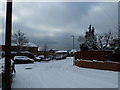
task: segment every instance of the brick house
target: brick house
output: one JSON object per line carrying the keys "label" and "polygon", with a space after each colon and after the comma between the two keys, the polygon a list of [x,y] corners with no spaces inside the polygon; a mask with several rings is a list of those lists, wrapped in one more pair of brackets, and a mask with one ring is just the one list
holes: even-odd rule
{"label": "brick house", "polygon": [[[35,45],[31,43],[27,43],[29,44],[23,46],[22,51],[29,51],[30,53],[37,54],[38,52],[38,47]],[[18,46],[17,45],[13,45],[12,44],[11,49],[12,54],[13,52],[17,52],[18,50]],[[0,54],[4,54],[5,52],[5,45],[0,45]]]}
{"label": "brick house", "polygon": [[55,54],[55,50],[51,49],[49,50],[45,51],[47,52],[43,51],[39,51],[38,54],[38,55],[42,55],[46,56],[53,55]]}

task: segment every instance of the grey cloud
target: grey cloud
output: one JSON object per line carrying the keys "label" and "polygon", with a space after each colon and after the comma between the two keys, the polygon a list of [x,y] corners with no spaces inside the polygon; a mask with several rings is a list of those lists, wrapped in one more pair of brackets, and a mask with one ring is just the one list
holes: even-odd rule
{"label": "grey cloud", "polygon": [[[72,40],[71,35],[75,35],[75,44],[77,50],[79,48],[79,44],[77,41],[77,37],[80,35],[84,35],[84,34],[87,29],[89,24],[92,24],[96,29],[96,33],[107,32],[109,29],[110,28],[115,31],[117,29],[113,28],[117,25],[117,3],[104,3],[86,2],[88,3],[80,2],[71,2],[67,3],[63,2],[59,3],[41,3],[43,2],[37,3],[28,3],[30,2],[25,3],[15,2],[13,8],[13,32],[19,29],[26,33],[27,37],[33,42],[39,42],[41,46],[48,43],[50,48],[67,49],[72,49]],[[100,8],[96,8],[100,6],[101,10],[102,11],[96,10]],[[4,23],[3,26],[4,28]]]}
{"label": "grey cloud", "polygon": [[[63,49],[68,50],[73,48],[72,44],[73,42],[73,40],[71,36],[73,34],[69,33],[63,33],[58,35],[54,38],[55,37],[47,37],[46,35],[46,37],[42,39],[38,38],[35,38],[35,37],[31,39],[32,41],[36,43],[36,42],[40,44],[40,46],[44,46],[44,44],[47,44],[49,48],[56,49],[61,49],[65,50]],[[75,36],[75,40],[74,38],[75,42],[75,48],[78,49],[79,49],[79,44],[77,40],[78,36],[76,34]]]}
{"label": "grey cloud", "polygon": [[[118,23],[117,19],[118,21],[118,13],[117,8],[118,10],[117,5],[117,3],[97,3],[97,4],[93,6],[88,15],[84,16],[81,21],[82,22],[80,22],[83,28],[85,28],[89,23],[95,26],[97,34],[98,33],[108,32],[111,28],[112,31],[116,31],[118,30],[114,27],[116,27]],[[96,8],[98,7],[102,10],[97,10]],[[96,9],[96,11],[94,10]]]}
{"label": "grey cloud", "polygon": [[[61,26],[63,27],[70,23],[78,21],[78,18],[80,18],[80,16],[85,15],[87,12],[88,14],[88,9],[90,5],[88,6],[83,6],[85,5],[81,3],[77,4],[79,3],[38,3],[40,4],[34,3],[18,3],[16,4],[15,2],[14,6],[14,10],[13,14],[14,13],[20,18],[22,18],[19,20],[25,19],[27,23],[28,22],[36,24],[37,23],[44,25],[54,25],[56,27],[61,27]],[[26,13],[31,14],[26,17],[24,16],[22,17],[21,13]],[[39,7],[39,6],[44,6],[40,8]],[[22,5],[19,5],[20,4]]]}

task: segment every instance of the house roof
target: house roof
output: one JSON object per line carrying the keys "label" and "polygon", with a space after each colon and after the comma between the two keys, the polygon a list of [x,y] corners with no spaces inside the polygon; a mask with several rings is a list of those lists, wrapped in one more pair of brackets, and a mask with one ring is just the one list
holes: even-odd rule
{"label": "house roof", "polygon": [[23,46],[33,47],[37,47],[38,46],[33,43],[29,42]]}
{"label": "house roof", "polygon": [[68,52],[77,52],[77,50],[73,49]]}
{"label": "house roof", "polygon": [[[38,46],[33,43],[29,42],[25,44],[22,46],[31,47],[36,47]],[[0,42],[0,45],[5,45],[5,44]],[[12,44],[12,46],[17,46],[17,44]]]}
{"label": "house roof", "polygon": [[55,52],[57,53],[67,53],[67,51],[61,50],[57,51]]}

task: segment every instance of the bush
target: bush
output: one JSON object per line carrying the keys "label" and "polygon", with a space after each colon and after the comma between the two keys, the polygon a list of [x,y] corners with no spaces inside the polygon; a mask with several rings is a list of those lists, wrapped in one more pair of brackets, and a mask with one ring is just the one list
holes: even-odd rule
{"label": "bush", "polygon": [[88,50],[90,50],[87,45],[86,46],[83,42],[83,44],[80,44],[80,47],[81,51]]}

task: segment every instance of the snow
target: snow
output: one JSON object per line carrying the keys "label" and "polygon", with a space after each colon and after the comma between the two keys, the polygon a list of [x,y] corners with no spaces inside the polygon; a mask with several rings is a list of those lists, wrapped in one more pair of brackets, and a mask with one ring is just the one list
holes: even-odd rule
{"label": "snow", "polygon": [[61,50],[57,51],[55,52],[57,53],[67,53],[67,51]]}
{"label": "snow", "polygon": [[38,46],[33,43],[29,42],[23,46],[33,47],[37,47]]}
{"label": "snow", "polygon": [[[74,58],[70,57],[64,60],[57,60],[59,61],[54,60],[45,63],[41,62],[36,62],[33,64],[20,64],[16,65],[16,75],[13,79],[12,88],[118,88],[118,72],[110,71],[99,70],[95,69],[81,68],[73,65],[73,59]],[[25,69],[28,68],[30,69]]]}
{"label": "snow", "polygon": [[[37,45],[33,44],[35,43],[29,42],[27,43],[22,46],[33,47],[37,47]],[[11,47],[12,46],[17,46],[17,44],[12,43]],[[0,43],[0,45],[6,45],[4,43]]]}
{"label": "snow", "polygon": [[[0,75],[2,72],[2,67],[4,67],[5,63],[5,58],[1,58],[0,61]],[[11,58],[11,66],[13,64],[13,60]]]}
{"label": "snow", "polygon": [[68,52],[77,52],[77,50],[73,49]]}
{"label": "snow", "polygon": [[34,61],[34,60],[26,56],[16,56],[15,55],[14,60],[29,60]]}
{"label": "snow", "polygon": [[28,53],[28,54],[32,52],[26,51],[21,51],[21,53]]}

